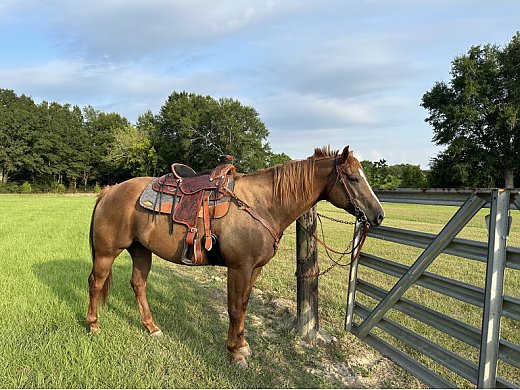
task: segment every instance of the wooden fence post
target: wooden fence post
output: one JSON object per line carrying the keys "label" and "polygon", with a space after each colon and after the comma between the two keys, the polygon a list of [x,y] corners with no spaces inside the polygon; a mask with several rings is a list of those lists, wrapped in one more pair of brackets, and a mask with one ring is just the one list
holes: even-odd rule
{"label": "wooden fence post", "polygon": [[297,266],[296,270],[297,282],[297,328],[302,337],[312,342],[316,339],[319,329],[318,306],[318,277],[319,269],[317,261],[317,251],[316,242],[312,235],[316,235],[316,224],[317,220],[316,211],[316,205],[297,220],[296,229],[297,257]]}

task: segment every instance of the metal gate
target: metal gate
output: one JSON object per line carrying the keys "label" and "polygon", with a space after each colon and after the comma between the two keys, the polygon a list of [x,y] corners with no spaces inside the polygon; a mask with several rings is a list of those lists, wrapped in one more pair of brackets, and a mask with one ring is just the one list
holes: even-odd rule
{"label": "metal gate", "polygon": [[[445,190],[403,190],[376,191],[381,202],[461,206],[438,235],[383,226],[371,229],[368,235],[374,238],[425,249],[410,267],[394,261],[362,252],[357,260],[353,261],[350,271],[345,328],[385,355],[428,385],[435,388],[453,388],[455,384],[413,358],[409,353],[397,348],[375,333],[382,332],[399,340],[411,351],[415,350],[440,364],[456,374],[481,388],[515,388],[519,385],[497,376],[497,363],[499,359],[520,370],[520,346],[500,338],[500,325],[502,316],[518,321],[520,333],[520,298],[503,295],[505,268],[520,270],[520,248],[506,247],[511,222],[510,209],[520,210],[520,195],[518,190],[479,190],[473,191]],[[406,298],[402,295],[415,284],[457,300],[482,308],[482,325],[480,329]],[[449,278],[424,271],[442,253],[448,254],[486,263],[485,289]],[[478,365],[385,316],[391,308],[480,350]],[[490,208],[490,214],[486,218],[488,225],[488,243],[456,238],[457,235],[482,207]],[[358,277],[358,269],[360,265],[398,278],[397,283],[388,291]],[[355,299],[359,292],[378,302],[372,310]]]}

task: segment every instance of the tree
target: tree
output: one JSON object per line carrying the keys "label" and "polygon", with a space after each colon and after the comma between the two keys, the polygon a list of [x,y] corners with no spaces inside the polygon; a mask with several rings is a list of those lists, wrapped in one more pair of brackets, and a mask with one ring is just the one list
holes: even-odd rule
{"label": "tree", "polygon": [[420,169],[419,165],[403,164],[388,166],[385,159],[380,159],[379,161],[373,162],[366,160],[362,161],[361,164],[370,184],[373,188],[380,189],[411,188],[422,188],[428,185],[425,173]]}
{"label": "tree", "polygon": [[[452,62],[450,83],[437,82],[432,89],[423,95],[422,106],[430,112],[425,120],[433,126],[434,134],[433,140],[439,145],[445,145],[449,148],[432,162],[435,170],[444,168],[462,173],[466,169],[467,178],[478,179],[477,186],[485,186],[497,181],[493,178],[501,178],[500,183],[505,183],[505,187],[514,187],[514,181],[520,174],[520,66],[520,32],[502,49],[496,45],[472,46],[467,54],[456,57]],[[449,172],[443,176],[451,176]],[[464,181],[463,185],[470,184]]]}
{"label": "tree", "polygon": [[110,149],[106,157],[107,163],[124,171],[129,176],[147,176],[152,175],[157,164],[157,154],[151,142],[149,135],[146,131],[130,125],[126,127],[115,129],[114,134],[114,140]]}
{"label": "tree", "polygon": [[426,187],[427,183],[426,177],[422,170],[421,170],[419,165],[404,164],[401,169],[400,180],[400,187],[405,188],[421,188]]}
{"label": "tree", "polygon": [[97,110],[90,106],[83,109],[84,125],[87,133],[88,145],[88,160],[82,177],[85,187],[88,181],[95,180],[105,183],[111,183],[117,179],[117,173],[109,166],[105,156],[107,156],[114,141],[114,129],[123,128],[130,125],[127,119],[116,113],[104,113]]}
{"label": "tree", "polygon": [[364,171],[367,176],[369,182],[373,188],[380,189],[385,189],[398,188],[400,185],[400,175],[399,168],[396,169],[394,166],[389,167],[384,159],[380,159],[380,160],[376,162],[372,162],[365,160],[361,162]]}
{"label": "tree", "polygon": [[49,104],[45,101],[38,105],[39,123],[37,138],[32,147],[31,154],[35,160],[30,164],[26,164],[24,168],[32,174],[33,180],[46,185],[68,183],[69,187],[76,189],[78,180],[82,175],[88,160],[88,145],[87,134],[83,124],[82,112],[78,106],[62,105],[55,102]]}
{"label": "tree", "polygon": [[269,162],[268,166],[273,166],[286,163],[287,162],[291,161],[291,159],[287,154],[283,153],[273,153],[270,155]]}
{"label": "tree", "polygon": [[141,131],[146,133],[150,141],[150,146],[154,149],[155,155],[155,162],[153,165],[153,171],[149,173],[154,177],[157,174],[159,165],[166,165],[161,159],[157,152],[157,148],[159,143],[159,135],[157,125],[157,121],[152,112],[149,110],[143,114],[139,116],[136,122],[136,127]]}
{"label": "tree", "polygon": [[36,106],[32,99],[24,95],[18,97],[12,90],[0,89],[0,175],[2,184],[6,184],[10,178],[14,175],[32,159],[31,148],[36,138],[35,134],[37,118],[37,113]]}
{"label": "tree", "polygon": [[235,100],[227,98],[216,100],[210,97],[184,92],[174,92],[168,98],[156,119],[158,138],[157,152],[164,163],[169,164],[175,160],[189,165],[198,171],[212,167],[217,163],[219,155],[230,154],[235,157],[237,169],[241,171],[248,172],[267,167],[271,153],[269,145],[266,140],[269,132],[254,108],[246,106]]}

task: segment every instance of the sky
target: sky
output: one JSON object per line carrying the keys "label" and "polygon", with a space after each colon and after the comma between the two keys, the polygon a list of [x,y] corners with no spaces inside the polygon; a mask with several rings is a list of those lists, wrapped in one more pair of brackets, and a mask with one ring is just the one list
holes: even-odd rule
{"label": "sky", "polygon": [[520,0],[318,0],[218,0],[0,0],[0,87],[31,96],[37,103],[43,100],[83,106],[90,105],[104,112],[119,112],[132,122],[149,109],[156,115],[172,91],[186,91],[218,98],[229,97],[255,108],[270,131],[269,142],[273,153],[285,153],[295,159],[307,158],[318,147],[329,145],[336,150],[348,145],[360,160],[386,160],[388,164],[420,164],[424,170],[441,149],[432,142],[433,130],[424,120],[429,113],[419,105],[423,95],[439,81],[449,81],[451,62],[455,57],[466,53],[471,46],[488,43],[506,45],[520,28]]}

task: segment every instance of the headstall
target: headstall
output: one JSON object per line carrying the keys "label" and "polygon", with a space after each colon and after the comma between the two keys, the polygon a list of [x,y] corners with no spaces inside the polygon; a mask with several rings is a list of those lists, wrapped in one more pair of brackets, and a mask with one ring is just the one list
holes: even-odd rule
{"label": "headstall", "polygon": [[346,182],[340,170],[339,157],[337,153],[334,159],[334,165],[336,173],[336,179],[333,186],[329,192],[330,193],[336,185],[338,181],[342,184],[343,188],[349,199],[349,201],[352,205],[354,207],[355,215],[358,221],[368,224],[365,213],[361,209],[358,205],[356,199],[353,195]]}

